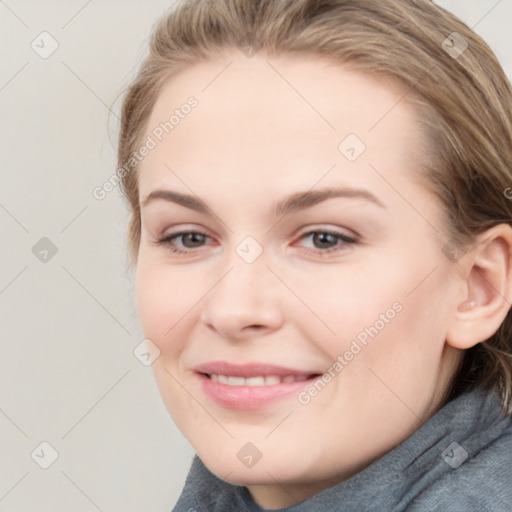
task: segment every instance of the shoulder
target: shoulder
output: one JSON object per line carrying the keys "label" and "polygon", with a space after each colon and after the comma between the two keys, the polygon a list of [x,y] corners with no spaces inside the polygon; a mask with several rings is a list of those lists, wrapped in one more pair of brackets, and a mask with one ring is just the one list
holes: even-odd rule
{"label": "shoulder", "polygon": [[501,435],[473,454],[471,449],[465,450],[463,446],[456,444],[458,453],[449,450],[448,453],[443,452],[441,456],[446,467],[444,472],[416,497],[409,505],[407,512],[510,512],[512,508],[512,417],[508,417]]}

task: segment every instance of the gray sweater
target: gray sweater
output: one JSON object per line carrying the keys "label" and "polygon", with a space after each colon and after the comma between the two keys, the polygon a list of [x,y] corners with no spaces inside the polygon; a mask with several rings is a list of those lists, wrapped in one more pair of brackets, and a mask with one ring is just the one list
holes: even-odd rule
{"label": "gray sweater", "polygon": [[[447,404],[406,440],[366,468],[352,477],[297,504],[277,510],[286,512],[512,512],[512,417],[503,417],[497,394],[477,390],[460,395]],[[232,485],[213,475],[196,455],[194,459],[182,493],[172,512],[260,512],[264,510],[253,502],[245,487]]]}

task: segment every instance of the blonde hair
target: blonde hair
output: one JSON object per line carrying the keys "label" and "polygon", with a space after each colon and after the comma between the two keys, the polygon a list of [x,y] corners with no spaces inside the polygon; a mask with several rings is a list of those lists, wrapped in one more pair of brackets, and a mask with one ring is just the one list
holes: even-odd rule
{"label": "blonde hair", "polygon": [[[148,55],[142,63],[135,79],[128,87],[123,100],[118,150],[118,165],[124,168],[141,143],[147,129],[148,119],[163,84],[179,70],[247,41],[266,54],[312,54],[345,63],[363,72],[395,77],[408,87],[407,99],[414,102],[419,110],[431,150],[428,165],[423,174],[424,182],[443,202],[450,238],[445,247],[447,256],[453,258],[462,253],[478,234],[499,223],[512,223],[511,204],[505,191],[512,183],[512,93],[510,84],[495,55],[484,41],[458,18],[428,0],[208,0],[183,0],[163,16],[153,29]],[[450,386],[448,401],[462,392],[478,387],[499,392],[505,414],[512,414],[512,317],[510,309],[503,324],[491,338],[466,351],[461,365]],[[128,172],[123,173],[120,185],[132,213],[129,230],[128,244],[132,263],[136,263],[141,233],[137,164]]]}

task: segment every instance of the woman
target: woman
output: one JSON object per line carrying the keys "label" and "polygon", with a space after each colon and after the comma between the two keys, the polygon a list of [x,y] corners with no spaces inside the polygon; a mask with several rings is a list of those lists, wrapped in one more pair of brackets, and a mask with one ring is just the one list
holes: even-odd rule
{"label": "woman", "polygon": [[186,0],[171,11],[154,28],[149,53],[124,98],[118,156],[122,188],[131,210],[130,249],[136,271],[136,293],[143,332],[158,358],[152,363],[161,394],[173,419],[197,453],[175,511],[285,510],[290,511],[508,511],[512,509],[511,361],[512,241],[510,189],[512,182],[512,96],[509,82],[486,43],[453,15],[425,0]]}

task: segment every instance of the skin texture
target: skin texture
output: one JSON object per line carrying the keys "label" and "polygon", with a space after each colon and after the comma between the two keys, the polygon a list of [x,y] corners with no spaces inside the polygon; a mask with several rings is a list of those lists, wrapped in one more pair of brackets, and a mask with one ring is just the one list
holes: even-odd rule
{"label": "skin texture", "polygon": [[[417,178],[428,152],[413,107],[402,99],[405,89],[394,81],[363,75],[317,57],[248,57],[232,49],[214,59],[189,67],[166,83],[147,123],[147,135],[192,95],[199,103],[142,161],[139,180],[141,201],[156,189],[167,189],[198,197],[208,205],[209,212],[201,213],[165,200],[153,200],[142,208],[142,229],[136,276],[137,303],[144,333],[161,351],[153,367],[162,398],[176,424],[211,471],[230,482],[246,486],[256,502],[267,509],[288,506],[353,475],[406,439],[443,405],[444,394],[463,351],[496,331],[509,307],[502,298],[510,296],[509,262],[510,233],[504,225],[482,238],[483,243],[455,263],[441,251],[446,239],[439,200],[423,188]],[[223,408],[205,395],[193,369],[202,362],[269,363],[323,374],[349,349],[354,338],[398,302],[402,308],[307,405],[299,402],[297,393],[254,411]],[[373,193],[384,207],[360,197],[335,197],[304,210],[293,210],[283,217],[275,215],[275,204],[292,193],[331,186],[357,187]],[[348,134],[356,134],[367,148],[355,161],[349,161],[338,147]],[[246,236],[253,236],[264,252],[249,264],[235,250]],[[174,238],[174,245],[188,253],[180,254],[154,241],[183,230],[207,234],[205,239]],[[252,467],[244,466],[236,455],[248,441],[258,448],[262,458]],[[328,246],[307,232],[334,232],[357,239],[353,245],[327,237]]]}

